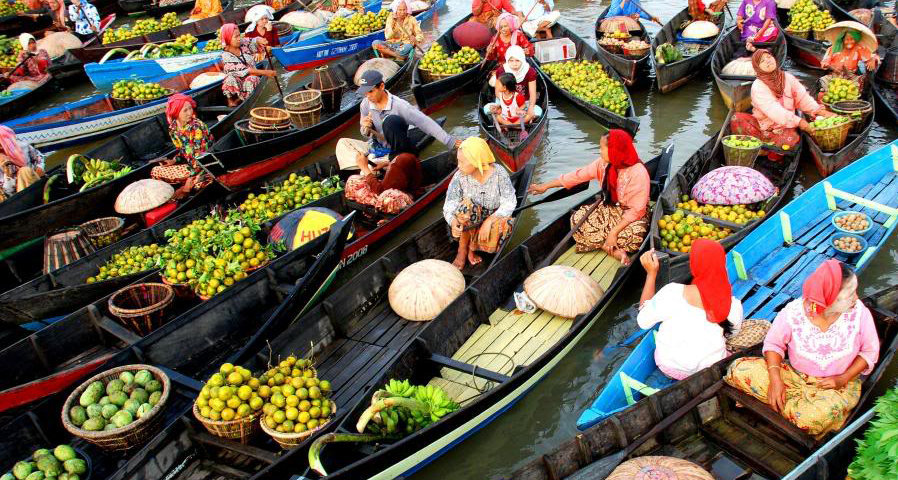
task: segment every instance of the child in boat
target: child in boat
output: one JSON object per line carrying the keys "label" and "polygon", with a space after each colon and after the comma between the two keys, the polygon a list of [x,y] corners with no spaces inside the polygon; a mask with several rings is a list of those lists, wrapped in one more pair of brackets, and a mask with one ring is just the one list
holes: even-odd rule
{"label": "child in boat", "polygon": [[498,94],[495,102],[485,105],[484,108],[488,114],[494,115],[499,124],[506,125],[516,125],[520,123],[521,119],[527,112],[527,103],[524,96],[516,91],[516,82],[514,76],[509,73],[504,73],[499,78],[497,82],[497,90]]}
{"label": "child in boat", "polygon": [[525,51],[519,46],[515,45],[508,48],[505,52],[505,63],[497,68],[489,80],[490,85],[496,87],[495,95],[498,99],[499,94],[497,78],[502,75],[508,73],[514,77],[515,83],[515,91],[522,96],[527,103],[525,122],[530,122],[535,118],[539,118],[543,113],[541,108],[537,103],[537,74],[535,69],[530,66],[526,60]]}
{"label": "child in boat", "polygon": [[842,262],[831,259],[820,265],[803,284],[802,297],[789,302],[777,315],[764,341],[763,350],[764,357],[745,357],[735,360],[729,367],[724,380],[734,387],[768,404],[787,419],[810,435],[819,436],[840,429],[861,396],[861,375],[869,375],[878,361],[880,346],[878,334],[870,311],[857,297],[858,280],[854,272]]}

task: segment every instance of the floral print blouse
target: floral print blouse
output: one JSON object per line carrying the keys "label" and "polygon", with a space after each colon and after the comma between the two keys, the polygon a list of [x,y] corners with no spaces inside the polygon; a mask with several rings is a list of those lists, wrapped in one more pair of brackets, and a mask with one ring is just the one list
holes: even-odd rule
{"label": "floral print blouse", "polygon": [[213,137],[205,123],[195,117],[187,124],[182,127],[176,122],[171,123],[169,127],[170,136],[174,145],[178,151],[178,157],[187,162],[191,169],[193,175],[199,174],[203,171],[197,162],[196,159],[206,153],[213,143]]}
{"label": "floral print blouse", "polygon": [[494,171],[483,185],[471,176],[456,171],[451,180],[447,191],[446,198],[443,208],[443,215],[446,221],[451,225],[457,210],[463,199],[467,199],[491,212],[498,217],[510,217],[517,204],[516,194],[508,173],[503,167],[494,164]]}

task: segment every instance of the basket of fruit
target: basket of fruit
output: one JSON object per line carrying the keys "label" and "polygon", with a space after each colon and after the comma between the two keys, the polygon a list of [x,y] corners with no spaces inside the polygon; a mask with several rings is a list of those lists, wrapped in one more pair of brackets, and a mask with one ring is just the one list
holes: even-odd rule
{"label": "basket of fruit", "polygon": [[859,235],[861,235],[869,231],[872,225],[869,217],[865,214],[860,212],[846,211],[837,213],[832,217],[831,221],[834,227],[841,232]]}
{"label": "basket of fruit", "polygon": [[865,250],[868,244],[866,239],[860,235],[840,233],[832,237],[831,244],[834,249],[850,258],[859,254]]}
{"label": "basket of fruit", "polygon": [[853,127],[853,123],[848,117],[842,116],[836,116],[827,118],[819,117],[810,124],[810,128],[809,135],[822,151],[826,152],[830,152],[838,150],[842,148],[848,140],[848,136]]}
{"label": "basket of fruit", "polygon": [[315,432],[326,426],[336,412],[336,405],[328,396],[331,391],[330,381],[319,379],[311,361],[307,359],[299,359],[291,355],[264,373],[259,379],[271,388],[271,395],[267,398],[262,408],[263,415],[260,423],[262,430],[270,436],[284,449],[289,449],[298,445]]}
{"label": "basket of fruit", "polygon": [[16,463],[9,472],[0,475],[0,480],[27,479],[32,479],[89,480],[91,476],[92,465],[89,458],[84,452],[69,445],[63,444],[57,446],[52,450],[44,448],[35,450],[30,457]]}
{"label": "basket of fruit", "polygon": [[250,110],[251,119],[249,125],[252,128],[263,131],[274,131],[287,129],[290,125],[290,115],[288,111],[283,109],[271,107],[257,107]]}
{"label": "basket of fruit", "polygon": [[113,109],[118,110],[129,108],[135,106],[136,104],[134,100],[130,98],[120,98],[110,94],[109,98],[112,105]]}
{"label": "basket of fruit", "polygon": [[794,29],[791,27],[785,29],[786,32],[793,36],[804,39],[809,39],[811,32],[809,29]]}
{"label": "basket of fruit", "polygon": [[122,323],[141,336],[145,336],[160,326],[165,317],[165,311],[172,303],[174,296],[174,291],[172,287],[163,283],[141,283],[127,286],[115,292],[108,300],[108,306],[110,313],[119,318]]}
{"label": "basket of fruit", "polygon": [[450,56],[444,50],[443,46],[439,44],[434,44],[422,57],[418,66],[423,82],[428,83],[457,75],[467,70],[480,63],[482,59],[479,53],[471,47],[464,47]]}
{"label": "basket of fruit", "polygon": [[625,56],[635,58],[640,58],[646,55],[650,49],[650,44],[640,39],[635,39],[625,43],[621,47],[622,51]]}
{"label": "basket of fruit", "polygon": [[751,167],[754,163],[762,147],[762,142],[755,137],[744,135],[727,135],[722,141],[726,166],[740,166]]}
{"label": "basket of fruit", "polygon": [[125,219],[118,217],[104,217],[89,221],[80,225],[80,227],[87,235],[92,244],[97,248],[101,248],[116,242],[120,239],[125,225]]}
{"label": "basket of fruit", "polygon": [[621,39],[610,37],[606,35],[598,41],[598,45],[608,51],[608,52],[618,54],[622,52],[622,47],[624,43]]}
{"label": "basket of fruit", "polygon": [[159,369],[150,365],[134,364],[114,368],[95,375],[75,389],[66,400],[61,413],[63,425],[68,432],[104,449],[115,450],[126,450],[139,445],[153,437],[162,425],[164,417],[162,413],[169,395],[170,379]]}
{"label": "basket of fruit", "polygon": [[185,282],[180,282],[171,278],[164,274],[160,275],[162,283],[172,288],[176,298],[183,299],[189,299],[194,298],[195,295],[190,284]]}
{"label": "basket of fruit", "polygon": [[853,120],[853,131],[857,133],[861,132],[866,124],[867,120],[873,111],[872,103],[862,100],[846,100],[842,101],[838,101],[832,104],[831,110],[836,113],[847,116]]}
{"label": "basket of fruit", "polygon": [[825,39],[825,28],[821,29],[822,28],[816,28],[812,29],[812,34],[813,40],[820,42],[823,42]]}
{"label": "basket of fruit", "polygon": [[226,362],[220,367],[219,371],[211,376],[201,390],[193,406],[193,415],[212,435],[246,443],[259,431],[260,427],[257,420],[265,399],[272,396],[272,389],[270,385],[253,376],[249,370]]}

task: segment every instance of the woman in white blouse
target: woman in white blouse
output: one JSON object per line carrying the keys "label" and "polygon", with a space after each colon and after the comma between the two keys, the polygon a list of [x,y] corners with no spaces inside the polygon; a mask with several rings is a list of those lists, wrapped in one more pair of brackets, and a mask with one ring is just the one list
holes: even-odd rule
{"label": "woman in white blouse", "polygon": [[660,323],[656,338],[655,363],[666,376],[679,380],[715,363],[728,355],[725,333],[738,333],[743,321],[743,311],[741,302],[733,296],[726,269],[725,252],[719,243],[704,239],[697,239],[692,245],[689,265],[694,279],[690,285],[671,283],[654,292],[659,263],[653,251],[646,252],[640,259],[647,273],[645,283],[640,301],[640,311],[636,320],[641,328],[648,329]]}

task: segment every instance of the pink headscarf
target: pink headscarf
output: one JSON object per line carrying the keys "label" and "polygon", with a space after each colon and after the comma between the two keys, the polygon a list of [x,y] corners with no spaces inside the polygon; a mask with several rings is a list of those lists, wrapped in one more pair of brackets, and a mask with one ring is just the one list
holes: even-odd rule
{"label": "pink headscarf", "polygon": [[170,124],[174,124],[181,111],[186,104],[190,104],[192,108],[196,108],[196,101],[189,96],[181,93],[177,93],[170,96],[167,102],[166,111],[166,116]]}
{"label": "pink headscarf", "polygon": [[233,23],[227,23],[222,26],[220,30],[221,39],[223,46],[229,46],[232,39],[234,35],[239,34],[239,29],[237,25]]}
{"label": "pink headscarf", "polygon": [[503,12],[498,18],[496,22],[497,30],[503,21],[507,22],[509,26],[513,33],[517,30],[520,26],[519,20],[517,16],[507,12]]}
{"label": "pink headscarf", "polygon": [[803,295],[804,299],[824,309],[833,304],[838,296],[842,286],[842,279],[841,266],[839,260],[831,259],[824,262],[807,278],[803,284]]}
{"label": "pink headscarf", "polygon": [[16,139],[14,131],[5,125],[0,125],[0,146],[12,163],[19,167],[25,167],[25,156]]}

